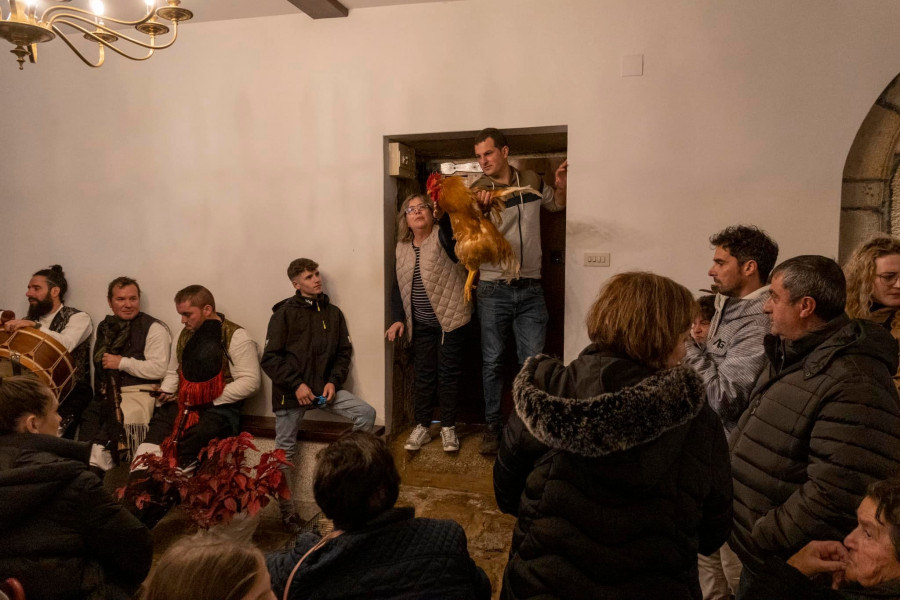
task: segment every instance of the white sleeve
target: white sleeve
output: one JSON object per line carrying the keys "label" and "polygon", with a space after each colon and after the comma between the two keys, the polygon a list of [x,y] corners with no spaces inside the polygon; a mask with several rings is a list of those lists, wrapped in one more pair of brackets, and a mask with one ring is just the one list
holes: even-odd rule
{"label": "white sleeve", "polygon": [[160,390],[165,393],[174,394],[178,391],[179,378],[178,373],[179,363],[178,365],[177,350],[177,344],[172,343],[171,346],[170,356],[165,376],[160,386]]}
{"label": "white sleeve", "polygon": [[241,328],[234,331],[228,350],[231,359],[230,370],[233,381],[225,385],[222,395],[214,401],[215,405],[234,403],[253,395],[258,389],[261,381],[258,348],[245,329]]}
{"label": "white sleeve", "polygon": [[67,351],[71,353],[83,342],[90,337],[92,330],[92,324],[91,319],[88,313],[82,311],[74,314],[70,317],[63,331],[58,333],[43,328],[40,330],[49,335],[64,345]]}
{"label": "white sleeve", "polygon": [[558,206],[555,200],[555,190],[551,185],[544,184],[542,194],[541,206],[550,212],[557,212],[563,210],[565,207]]}
{"label": "white sleeve", "polygon": [[119,369],[131,375],[142,379],[153,380],[160,380],[166,375],[171,345],[171,337],[166,327],[158,322],[153,322],[150,327],[147,334],[144,350],[144,361],[135,358],[123,357],[120,362]]}

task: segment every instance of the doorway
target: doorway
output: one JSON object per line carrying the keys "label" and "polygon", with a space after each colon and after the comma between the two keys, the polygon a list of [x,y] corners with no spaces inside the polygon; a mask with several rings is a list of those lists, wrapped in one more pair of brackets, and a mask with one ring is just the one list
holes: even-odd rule
{"label": "doorway", "polygon": [[[409,194],[423,192],[428,174],[439,170],[442,163],[474,163],[473,141],[479,130],[428,134],[385,136],[385,157],[389,143],[399,142],[415,151],[415,178],[388,177],[385,186],[385,231],[396,232],[395,222],[400,205]],[[549,318],[544,352],[561,358],[564,350],[565,262],[566,211],[552,212],[542,210],[541,216],[542,276]],[[556,168],[565,160],[567,149],[567,126],[504,129],[510,148],[509,163],[518,170],[535,170],[543,179],[545,185],[553,185]],[[387,381],[386,418],[390,435],[397,435],[413,423],[413,363],[410,347],[405,341],[395,343],[386,356]],[[467,343],[473,350],[466,353],[460,384],[460,401],[457,419],[460,423],[480,424],[485,422],[481,367],[480,323],[477,308],[471,323],[466,326]],[[502,406],[505,417],[512,410],[511,383],[518,369],[514,343],[510,342],[507,347],[505,382]],[[385,247],[386,282],[385,301],[389,307],[394,274],[395,236],[386,236]],[[471,185],[482,173],[458,173]]]}

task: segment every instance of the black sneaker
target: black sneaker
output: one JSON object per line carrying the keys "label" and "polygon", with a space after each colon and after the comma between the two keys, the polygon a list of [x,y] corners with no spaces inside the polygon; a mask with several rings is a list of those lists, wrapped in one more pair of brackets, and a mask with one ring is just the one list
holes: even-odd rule
{"label": "black sneaker", "polygon": [[499,423],[490,423],[486,426],[479,448],[479,453],[486,455],[496,455],[499,448],[499,442],[502,429],[502,425]]}
{"label": "black sneaker", "polygon": [[284,530],[292,535],[296,535],[305,523],[298,513],[295,512],[287,517],[283,517],[282,522]]}

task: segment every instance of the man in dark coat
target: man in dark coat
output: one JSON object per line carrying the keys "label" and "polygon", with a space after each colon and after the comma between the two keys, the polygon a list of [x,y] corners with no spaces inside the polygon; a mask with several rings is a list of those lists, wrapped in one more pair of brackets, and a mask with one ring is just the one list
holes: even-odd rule
{"label": "man in dark coat", "polygon": [[898,345],[887,330],[868,321],[850,320],[844,312],[846,279],[835,261],[821,256],[800,256],[781,263],[772,273],[770,296],[763,310],[771,316],[772,332],[764,341],[769,362],[750,397],[750,404],[731,437],[732,467],[734,482],[734,526],[729,544],[745,564],[738,598],[770,555],[786,559],[812,540],[840,540],[856,526],[855,511],[871,482],[888,477],[900,468],[900,405],[892,377],[898,366]]}

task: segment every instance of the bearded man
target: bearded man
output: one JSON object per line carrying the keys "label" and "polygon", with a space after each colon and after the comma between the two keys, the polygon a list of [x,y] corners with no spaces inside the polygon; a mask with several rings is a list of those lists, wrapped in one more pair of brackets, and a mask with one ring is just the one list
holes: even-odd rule
{"label": "bearded man", "polygon": [[38,271],[30,278],[26,294],[30,307],[25,319],[15,319],[3,324],[8,333],[27,327],[40,329],[61,343],[71,355],[75,365],[74,386],[65,398],[60,398],[59,414],[63,419],[60,427],[63,437],[74,438],[84,410],[93,397],[90,378],[90,337],[92,330],[92,321],[88,314],[72,307],[63,305],[68,286],[63,269],[60,265],[55,265]]}

